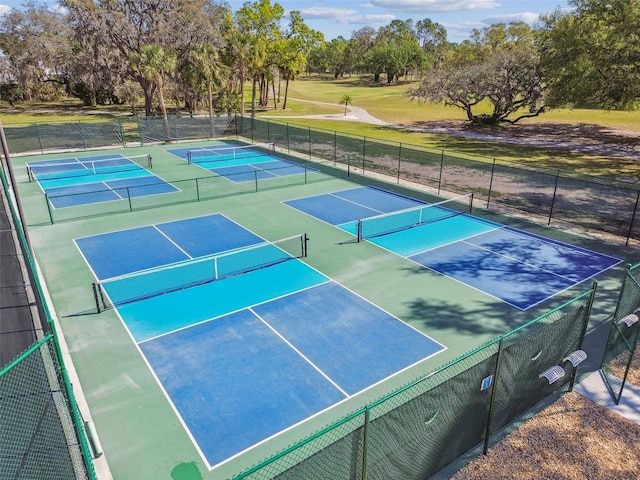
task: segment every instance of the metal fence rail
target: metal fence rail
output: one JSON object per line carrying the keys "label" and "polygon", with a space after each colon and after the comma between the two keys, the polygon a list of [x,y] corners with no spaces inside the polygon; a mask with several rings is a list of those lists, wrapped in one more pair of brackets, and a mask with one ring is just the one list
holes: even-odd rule
{"label": "metal fence rail", "polygon": [[298,126],[272,120],[255,119],[251,121],[236,117],[237,134],[254,142],[274,143],[283,150],[310,158],[345,164],[362,174],[379,174],[398,181],[407,181],[431,187],[439,192],[466,193],[473,192],[475,197],[488,208],[501,209],[535,215],[548,223],[563,222],[588,230],[610,233],[624,239],[626,244],[631,240],[640,240],[640,188],[634,183],[577,174],[567,171],[524,165],[505,164],[494,159],[466,158],[450,152],[432,150],[418,146]]}
{"label": "metal fence rail", "polygon": [[592,289],[557,308],[508,333],[350,415],[255,466],[237,475],[236,479],[350,478],[363,480],[397,478],[420,479],[431,477],[477,445],[486,452],[501,429],[554,393],[570,391],[573,387],[577,364],[583,359],[581,349],[596,287],[595,282]]}
{"label": "metal fence rail", "polygon": [[[84,426],[63,361],[54,322],[46,304],[36,267],[14,203],[8,201],[8,215],[12,218],[30,284],[36,298],[38,325],[34,330],[40,339],[0,370],[0,479],[56,480],[96,479],[88,442],[84,430]],[[5,164],[0,164],[0,180],[7,199],[13,198],[5,172]]]}
{"label": "metal fence rail", "polygon": [[622,395],[628,373],[632,363],[640,334],[640,264],[628,267],[622,285],[602,361],[601,368],[605,381],[614,400],[618,404]]}
{"label": "metal fence rail", "polygon": [[447,151],[301,126],[274,120],[223,115],[218,117],[169,117],[167,121],[158,117],[124,117],[112,122],[90,123],[33,124],[5,128],[8,143],[13,153],[95,149],[187,140],[202,140],[232,135],[261,143],[274,143],[280,150],[308,160],[330,162],[363,175],[382,175],[397,182],[406,181],[453,193],[472,193],[486,208],[535,216],[549,224],[568,224],[581,229],[603,232],[624,239],[627,246],[631,240],[640,241],[640,188],[634,183],[577,174],[569,171],[536,167],[523,162],[519,165],[503,163],[494,159],[464,157]]}

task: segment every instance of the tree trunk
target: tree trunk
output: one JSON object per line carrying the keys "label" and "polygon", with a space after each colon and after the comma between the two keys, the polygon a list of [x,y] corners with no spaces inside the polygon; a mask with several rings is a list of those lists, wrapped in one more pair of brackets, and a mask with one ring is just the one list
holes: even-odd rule
{"label": "tree trunk", "polygon": [[288,96],[289,78],[290,76],[288,72],[286,75],[285,92],[283,105],[282,109],[286,111],[286,107]]}
{"label": "tree trunk", "polygon": [[254,76],[253,81],[252,91],[251,110],[251,116],[252,120],[255,118],[256,114],[256,92],[258,84],[258,80],[256,76]]}

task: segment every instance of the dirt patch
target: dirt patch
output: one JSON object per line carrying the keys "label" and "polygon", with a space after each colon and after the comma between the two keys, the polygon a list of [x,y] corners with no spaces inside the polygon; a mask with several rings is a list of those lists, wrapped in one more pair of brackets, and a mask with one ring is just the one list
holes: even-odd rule
{"label": "dirt patch", "polygon": [[451,480],[484,480],[488,479],[531,480],[549,479],[576,480],[632,480],[637,479],[640,473],[640,426],[600,406],[576,393],[569,393],[541,412],[489,450],[488,455],[477,458],[453,476]]}
{"label": "dirt patch", "polygon": [[600,125],[576,123],[530,123],[499,127],[480,127],[471,125],[464,121],[435,121],[433,122],[420,122],[404,128],[434,133],[440,133],[482,140],[567,150],[590,154],[620,158],[637,159],[640,155],[640,132],[617,130]]}

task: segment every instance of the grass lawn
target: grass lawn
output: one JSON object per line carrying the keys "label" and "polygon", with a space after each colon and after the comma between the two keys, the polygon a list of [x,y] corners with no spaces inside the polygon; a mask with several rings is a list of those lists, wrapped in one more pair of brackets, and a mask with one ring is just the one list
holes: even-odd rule
{"label": "grass lawn", "polygon": [[[418,145],[445,151],[452,155],[481,159],[527,164],[602,176],[640,179],[640,165],[634,159],[623,159],[546,147],[536,147],[468,138],[441,133],[416,132],[362,123],[320,119],[282,118],[285,122],[376,139],[384,139],[410,145]],[[402,82],[398,85],[373,84],[370,77],[354,77],[335,80],[330,77],[299,77],[289,83],[289,97],[286,110],[273,108],[273,102],[257,114],[262,117],[268,117],[275,121],[280,117],[337,114],[344,112],[344,107],[337,104],[345,93],[351,96],[353,106],[365,109],[372,115],[389,123],[423,127],[428,122],[452,122],[462,125],[465,119],[463,112],[456,108],[416,102],[405,96],[407,89],[416,86],[418,82]],[[522,132],[533,130],[552,132],[560,127],[571,133],[572,129],[581,130],[582,138],[592,143],[597,142],[612,129],[631,136],[616,135],[614,139],[633,147],[639,141],[632,135],[640,135],[640,112],[610,112],[598,110],[557,109],[512,126],[495,129],[498,134]],[[35,122],[58,122],[71,121],[84,122],[103,121],[117,115],[130,120],[129,106],[100,106],[96,108],[84,107],[78,99],[65,99],[59,101],[22,104],[12,107],[5,103],[0,104],[0,118],[5,126],[29,124]],[[246,91],[247,112],[251,93],[249,85]],[[325,102],[331,105],[302,102],[296,99]],[[281,87],[281,101],[284,94],[284,83]],[[170,114],[175,110],[168,106]]]}

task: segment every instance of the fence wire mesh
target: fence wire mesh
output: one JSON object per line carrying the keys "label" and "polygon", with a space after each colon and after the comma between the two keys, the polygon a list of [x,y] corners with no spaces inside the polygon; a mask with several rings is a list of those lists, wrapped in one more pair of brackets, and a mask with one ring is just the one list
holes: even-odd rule
{"label": "fence wire mesh", "polygon": [[602,361],[601,368],[605,381],[616,404],[620,401],[628,373],[635,354],[640,332],[640,263],[628,268],[625,275],[610,330]]}
{"label": "fence wire mesh", "polygon": [[[413,479],[429,478],[478,445],[488,446],[492,437],[518,417],[533,409],[551,394],[571,389],[577,368],[565,357],[581,348],[596,284],[592,289],[520,328],[500,337],[418,380],[386,396],[361,410],[238,475],[236,479],[348,478],[363,480],[380,480],[392,478]],[[550,384],[539,374],[554,366],[562,368],[563,374],[559,381]]]}
{"label": "fence wire mesh", "polygon": [[82,445],[77,436],[65,390],[61,370],[56,357],[52,337],[49,336],[35,345],[0,373],[0,468],[0,478],[21,479],[73,480],[89,478],[84,462]]}

